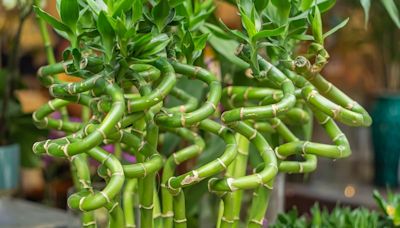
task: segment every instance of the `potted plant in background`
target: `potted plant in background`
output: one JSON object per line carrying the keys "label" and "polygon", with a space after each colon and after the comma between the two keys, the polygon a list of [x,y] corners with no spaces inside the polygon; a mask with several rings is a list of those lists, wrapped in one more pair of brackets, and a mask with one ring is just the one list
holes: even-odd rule
{"label": "potted plant in background", "polygon": [[[71,164],[77,191],[68,198],[68,207],[82,212],[82,225],[96,227],[95,209],[106,207],[111,227],[131,227],[138,223],[142,227],[158,227],[161,222],[166,227],[192,227],[200,216],[193,215],[193,211],[203,211],[199,205],[200,199],[192,191],[202,191],[215,200],[208,204],[214,206],[208,220],[220,227],[237,227],[244,223],[251,227],[262,227],[275,177],[279,173],[307,173],[315,170],[318,157],[341,158],[351,156],[350,145],[335,121],[352,126],[369,126],[372,120],[362,107],[326,80],[319,74],[330,56],[324,48],[324,39],[345,25],[346,20],[326,32],[323,31],[321,15],[335,4],[334,0],[310,1],[291,1],[287,0],[257,1],[247,0],[229,1],[238,7],[243,29],[239,31],[230,29],[211,16],[214,8],[213,1],[171,0],[146,1],[140,0],[96,1],[60,0],[58,8],[60,19],[55,18],[36,6],[35,13],[67,39],[70,45],[63,53],[63,62],[43,66],[38,72],[38,78],[50,91],[54,99],[37,110],[32,117],[38,127],[63,130],[67,136],[35,143],[33,149],[36,154],[48,154],[68,160]],[[295,134],[295,129],[307,126],[314,115],[332,140],[332,144],[317,143]],[[79,123],[64,119],[54,119],[51,114],[70,103],[76,103],[90,109],[90,118]],[[208,42],[216,52],[224,76],[221,80],[204,68],[203,50]],[[163,153],[161,149],[169,143],[162,140],[167,132],[177,135],[183,143],[171,153]],[[94,188],[92,174],[88,164],[89,157],[100,162],[95,175],[105,180],[105,187],[101,190]],[[136,157],[134,162],[124,159],[120,152],[110,153],[100,147],[111,143]],[[188,78],[197,80],[190,83],[203,91],[198,98],[193,89],[182,89],[181,83]],[[62,82],[56,75],[63,72],[81,78],[79,82]],[[179,165],[198,156],[201,152],[205,152],[181,173]],[[172,96],[181,102],[176,106],[165,105]],[[249,212],[241,211],[246,196],[250,196],[247,202]],[[305,42],[308,51],[296,51]],[[234,72],[237,78],[229,78],[229,72]],[[162,178],[156,178],[162,168]],[[206,84],[207,90],[196,83]],[[213,139],[221,145],[216,148]],[[246,195],[250,189],[255,195]]]}
{"label": "potted plant in background", "polygon": [[374,150],[375,180],[376,184],[382,186],[398,186],[399,181],[400,137],[400,60],[400,28],[399,1],[389,0],[374,1],[366,0],[360,0],[365,12],[366,27],[371,30],[371,34],[370,41],[377,46],[379,51],[375,54],[380,56],[381,61],[377,63],[382,69],[379,75],[375,75],[375,80],[377,84],[381,85],[381,91],[376,91],[378,96],[371,114],[373,118],[372,133],[372,138]]}
{"label": "potted plant in background", "polygon": [[[39,93],[32,93],[33,90],[28,90],[21,73],[20,63],[21,51],[22,47],[26,47],[30,50],[35,48],[35,44],[30,44],[29,41],[34,41],[36,36],[31,36],[29,40],[21,40],[23,32],[24,25],[34,23],[31,16],[32,6],[32,2],[28,1],[2,1],[0,5],[1,17],[0,29],[1,33],[0,40],[1,57],[0,64],[0,92],[2,95],[0,101],[0,188],[8,192],[17,188],[20,182],[20,171],[22,171],[22,184],[27,180],[31,184],[23,184],[22,195],[34,199],[40,199],[43,192],[43,188],[42,173],[40,167],[40,159],[32,153],[31,145],[40,137],[45,135],[47,131],[39,130],[34,126],[30,120],[30,114],[34,108],[34,104],[46,102],[44,96]],[[29,107],[21,103],[29,103]],[[24,101],[30,97],[30,101],[26,102]],[[22,165],[23,169],[19,170]]]}

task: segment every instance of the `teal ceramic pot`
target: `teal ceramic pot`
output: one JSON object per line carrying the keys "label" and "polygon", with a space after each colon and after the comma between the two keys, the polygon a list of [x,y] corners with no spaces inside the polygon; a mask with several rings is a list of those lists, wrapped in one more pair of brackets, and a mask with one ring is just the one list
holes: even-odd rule
{"label": "teal ceramic pot", "polygon": [[0,190],[3,191],[13,190],[17,189],[19,183],[20,177],[20,149],[18,144],[11,144],[13,145],[0,146]]}
{"label": "teal ceramic pot", "polygon": [[379,97],[371,114],[373,119],[372,131],[372,135],[374,151],[375,179],[375,184],[382,186],[386,186],[393,187],[398,186],[398,178],[400,150],[400,95],[387,95]]}

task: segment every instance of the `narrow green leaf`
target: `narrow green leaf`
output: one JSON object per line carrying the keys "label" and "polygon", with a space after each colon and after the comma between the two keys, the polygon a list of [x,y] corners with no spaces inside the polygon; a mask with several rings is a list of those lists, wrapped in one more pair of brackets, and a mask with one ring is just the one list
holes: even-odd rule
{"label": "narrow green leaf", "polygon": [[108,60],[110,60],[112,53],[114,42],[115,33],[112,26],[109,21],[104,11],[100,11],[97,22],[98,31],[99,31],[102,41],[106,56],[107,56]]}
{"label": "narrow green leaf", "polygon": [[232,30],[225,25],[221,19],[220,18],[219,23],[225,31],[231,34],[233,39],[233,37],[234,37],[241,42],[249,42],[247,37],[243,34],[240,32],[236,30]]}
{"label": "narrow green leaf", "polygon": [[378,205],[381,209],[384,214],[388,215],[386,210],[387,206],[387,203],[380,193],[376,190],[374,190],[373,193],[373,197]]}
{"label": "narrow green leaf", "polygon": [[371,3],[371,0],[360,0],[360,2],[364,11],[365,21],[365,28],[367,28],[367,26],[369,19],[369,15]]}
{"label": "narrow green leaf", "polygon": [[143,52],[142,57],[148,57],[159,53],[165,50],[165,48],[168,44],[170,40],[168,36],[165,34],[160,34],[152,39],[150,43],[143,49]]}
{"label": "narrow green leaf", "polygon": [[205,47],[210,34],[208,33],[204,34],[201,34],[203,35],[193,37],[193,39],[195,50],[203,50]]}
{"label": "narrow green leaf", "polygon": [[208,41],[211,45],[215,51],[224,57],[229,61],[239,68],[239,70],[243,70],[249,67],[248,63],[244,62],[243,60],[239,58],[235,55],[235,51],[239,44],[236,40],[230,40],[222,39],[219,37],[213,34],[207,27],[204,26],[200,28],[203,33],[211,33],[210,37],[209,37]]}
{"label": "narrow green leaf", "polygon": [[300,9],[303,11],[310,9],[314,1],[315,0],[302,0],[301,2]]}
{"label": "narrow green leaf", "polygon": [[34,9],[35,13],[49,24],[55,29],[56,29],[60,31],[65,32],[68,34],[72,34],[72,32],[70,28],[65,24],[59,21],[55,18],[47,13],[36,6],[34,6]]}
{"label": "narrow green leaf", "polygon": [[289,18],[291,9],[291,5],[290,0],[271,0],[272,5],[270,3],[266,9],[267,9],[267,15],[273,23],[275,23],[279,25],[283,25],[286,24]]}
{"label": "narrow green leaf", "polygon": [[286,8],[290,8],[290,0],[271,0],[272,4],[276,6],[278,8],[284,9]]}
{"label": "narrow green leaf", "polygon": [[260,31],[256,34],[255,34],[253,38],[254,40],[258,40],[264,38],[274,36],[278,36],[284,33],[286,28],[286,26],[282,26],[275,29],[269,30],[264,30]]}
{"label": "narrow green leaf", "polygon": [[247,32],[249,37],[252,38],[257,32],[254,22],[242,11],[241,10],[242,24],[244,28],[245,28]]}
{"label": "narrow green leaf", "polygon": [[223,30],[219,27],[213,24],[209,23],[205,23],[205,25],[212,33],[214,35],[220,38],[229,40],[230,38],[231,40],[231,36],[228,35],[230,34],[228,34]]}
{"label": "narrow green leaf", "polygon": [[381,1],[389,15],[398,28],[400,29],[400,23],[399,12],[395,3],[394,0],[381,0]]}
{"label": "narrow green leaf", "polygon": [[257,12],[261,13],[267,6],[269,2],[269,0],[254,0],[254,6],[257,11]]}
{"label": "narrow green leaf", "polygon": [[114,17],[121,14],[122,13],[130,9],[134,3],[134,0],[121,0],[117,2],[116,3],[113,9],[113,14],[112,12],[113,17]]}
{"label": "narrow green leaf", "polygon": [[108,7],[107,6],[103,1],[104,0],[87,0],[87,2],[89,6],[97,16],[100,12],[100,11],[104,11],[106,12],[108,11]]}
{"label": "narrow green leaf", "polygon": [[152,16],[154,24],[157,26],[159,32],[161,32],[165,26],[166,24],[166,18],[169,16],[170,12],[170,7],[168,3],[168,0],[160,0],[158,4],[153,7],[151,14],[152,12]]}
{"label": "narrow green leaf", "polygon": [[132,19],[132,23],[134,23],[138,21],[142,16],[143,10],[143,4],[142,0],[134,0],[133,5],[132,14],[133,12]]}
{"label": "narrow green leaf", "polygon": [[245,13],[243,14],[250,15],[253,7],[253,0],[239,0],[239,8]]}
{"label": "narrow green leaf", "polygon": [[316,42],[320,44],[323,44],[322,24],[321,14],[318,7],[314,7],[314,11],[312,21],[312,33],[314,37]]}
{"label": "narrow green leaf", "polygon": [[79,5],[77,1],[78,0],[61,0],[60,7],[60,14],[62,22],[69,26],[72,31],[75,32],[77,26],[77,22],[79,18]]}
{"label": "narrow green leaf", "polygon": [[187,0],[169,0],[169,4],[171,7],[175,7],[181,4]]}
{"label": "narrow green leaf", "polygon": [[312,35],[302,34],[296,34],[291,37],[294,39],[305,41],[314,41],[315,39]]}
{"label": "narrow green leaf", "polygon": [[336,4],[336,0],[318,0],[317,3],[319,9],[321,13],[323,13],[329,10]]}
{"label": "narrow green leaf", "polygon": [[348,17],[347,19],[346,19],[336,26],[324,34],[323,37],[324,39],[329,36],[336,32],[340,29],[344,27],[348,23],[349,19]]}

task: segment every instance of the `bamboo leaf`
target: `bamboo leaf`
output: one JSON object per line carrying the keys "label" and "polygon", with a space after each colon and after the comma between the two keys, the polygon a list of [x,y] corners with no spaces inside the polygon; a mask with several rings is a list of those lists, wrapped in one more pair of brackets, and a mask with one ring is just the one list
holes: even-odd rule
{"label": "bamboo leaf", "polygon": [[253,39],[256,40],[273,36],[278,36],[284,33],[286,28],[286,26],[282,26],[275,29],[269,30],[264,30],[260,31],[256,34],[254,35]]}
{"label": "bamboo leaf", "polygon": [[203,50],[205,47],[210,34],[208,33],[204,33],[206,34],[201,34],[203,35],[193,37],[193,41],[195,49],[196,50]]}
{"label": "bamboo leaf", "polygon": [[307,10],[311,8],[312,4],[314,1],[315,0],[302,0],[301,2],[300,9],[303,11]]}
{"label": "bamboo leaf", "polygon": [[157,26],[159,32],[161,32],[165,26],[166,24],[166,18],[169,16],[170,12],[170,7],[168,3],[168,0],[160,0],[158,4],[152,9],[152,16],[154,24]]}
{"label": "bamboo leaf", "polygon": [[236,30],[232,30],[225,25],[220,18],[219,23],[223,28],[224,30],[232,35],[232,38],[236,38],[237,39],[241,42],[248,42],[248,38],[240,32]]}
{"label": "bamboo leaf", "polygon": [[365,27],[366,29],[369,19],[369,13],[371,4],[371,0],[360,0],[360,2],[364,11],[365,19]]}
{"label": "bamboo leaf", "polygon": [[318,7],[316,7],[318,6],[314,7],[314,12],[312,18],[312,23],[311,21],[312,27],[312,33],[314,37],[316,42],[320,44],[323,44],[322,24],[321,14]]}
{"label": "bamboo leaf", "polygon": [[122,13],[130,9],[134,3],[134,0],[122,0],[118,1],[113,9],[113,14],[112,12],[113,17],[114,17],[121,14]]}
{"label": "bamboo leaf", "polygon": [[142,0],[134,0],[132,8],[133,13],[132,18],[132,22],[134,23],[138,21],[142,16],[143,10],[143,4]]}
{"label": "bamboo leaf", "polygon": [[329,10],[336,4],[336,0],[318,0],[317,3],[319,9],[321,13],[323,13]]}
{"label": "bamboo leaf", "polygon": [[381,0],[381,1],[389,15],[398,28],[400,29],[400,23],[399,12],[395,3],[393,0]]}
{"label": "bamboo leaf", "polygon": [[165,34],[161,34],[157,36],[152,38],[150,42],[144,47],[142,57],[148,57],[152,55],[154,55],[163,51],[168,44],[170,40],[168,36]]}
{"label": "bamboo leaf", "polygon": [[169,4],[171,7],[175,7],[181,4],[187,0],[169,0]]}
{"label": "bamboo leaf", "polygon": [[68,26],[47,13],[36,6],[34,6],[34,10],[37,15],[44,20],[53,27],[53,28],[63,32],[65,32],[68,34],[72,34],[72,32],[71,30]]}
{"label": "bamboo leaf", "polygon": [[229,40],[230,39],[232,38],[223,30],[219,27],[213,24],[209,23],[205,23],[205,25],[212,33],[214,35],[220,38]]}
{"label": "bamboo leaf", "polygon": [[107,12],[108,11],[108,7],[107,6],[104,2],[103,0],[87,0],[87,2],[89,6],[96,15],[97,15],[101,12],[99,11],[103,11]]}
{"label": "bamboo leaf", "polygon": [[271,0],[271,4],[268,5],[267,10],[267,15],[270,17],[271,21],[279,25],[283,25],[286,24],[289,18],[291,9],[291,5],[289,0]]}
{"label": "bamboo leaf", "polygon": [[293,35],[292,38],[299,40],[306,41],[313,41],[316,39],[313,36],[305,34],[295,34],[297,35]]}
{"label": "bamboo leaf", "polygon": [[247,32],[249,37],[252,38],[257,32],[256,26],[255,25],[253,21],[242,11],[241,10],[242,24],[244,28],[245,28]]}
{"label": "bamboo leaf", "polygon": [[387,212],[386,207],[387,209],[387,203],[382,196],[377,190],[374,190],[373,193],[373,197],[377,203],[378,205],[385,214],[388,215]]}
{"label": "bamboo leaf", "polygon": [[248,64],[239,58],[235,55],[235,51],[239,44],[237,41],[233,40],[229,40],[223,39],[213,34],[213,32],[206,27],[202,27],[201,30],[204,33],[211,33],[211,34],[208,40],[209,44],[213,47],[213,49],[232,63],[237,67],[242,70],[248,68],[249,66]]}
{"label": "bamboo leaf", "polygon": [[345,27],[349,20],[349,18],[346,19],[336,26],[324,34],[323,37],[324,39],[329,36],[336,32],[340,29],[344,27]]}
{"label": "bamboo leaf", "polygon": [[254,4],[255,8],[257,11],[257,12],[261,13],[267,6],[269,2],[269,0],[254,0]]}
{"label": "bamboo leaf", "polygon": [[79,18],[79,5],[77,1],[78,0],[61,0],[60,5],[60,14],[62,22],[69,26],[72,31],[75,32],[77,26],[77,22]]}
{"label": "bamboo leaf", "polygon": [[99,31],[102,41],[104,47],[105,53],[109,61],[111,59],[112,51],[114,43],[114,39],[115,33],[112,26],[107,18],[107,17],[104,11],[100,11],[97,22],[98,31]]}

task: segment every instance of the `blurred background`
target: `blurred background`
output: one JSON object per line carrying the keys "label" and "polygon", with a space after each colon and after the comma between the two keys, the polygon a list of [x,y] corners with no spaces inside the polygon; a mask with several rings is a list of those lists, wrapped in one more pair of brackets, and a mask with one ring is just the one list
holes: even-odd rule
{"label": "blurred background", "polygon": [[[332,27],[349,17],[348,25],[327,40],[326,46],[331,56],[329,63],[324,71],[324,76],[351,97],[365,107],[373,115],[374,123],[371,128],[350,128],[343,125],[340,126],[348,137],[353,152],[352,156],[346,159],[335,161],[320,158],[317,171],[307,175],[294,175],[283,177],[285,184],[280,193],[281,200],[277,205],[283,209],[289,209],[296,205],[300,212],[306,212],[316,201],[331,208],[338,203],[354,207],[363,206],[370,208],[376,207],[372,197],[372,190],[378,189],[385,193],[387,186],[397,192],[399,179],[400,133],[400,32],[397,24],[379,1],[373,1],[368,23],[366,22],[364,12],[358,0],[339,1],[332,11],[324,15],[324,22],[327,29]],[[34,14],[28,14],[21,24],[21,7],[10,5],[5,1],[0,7],[0,93],[5,96],[0,97],[1,113],[0,128],[8,127],[10,131],[5,133],[0,130],[0,197],[12,195],[25,200],[37,202],[50,208],[66,209],[66,199],[73,184],[70,173],[69,162],[49,157],[35,157],[31,148],[34,142],[46,138],[56,138],[61,136],[61,132],[38,130],[31,122],[31,113],[50,99],[47,89],[41,86],[35,75],[39,66],[46,64],[44,46]],[[230,27],[240,29],[240,20],[237,16],[236,9],[225,3],[219,2],[215,13]],[[56,57],[60,57],[67,43],[53,31],[51,37]],[[313,141],[329,143],[329,139],[319,127],[315,125]],[[47,1],[46,10],[56,16],[55,1]],[[69,106],[68,111],[77,117],[81,115],[79,106]],[[3,110],[4,102],[9,102],[8,110]],[[19,150],[19,153],[6,153],[11,150]],[[65,76],[64,80],[70,81],[75,79]],[[9,138],[16,144],[9,145]],[[63,211],[57,211],[62,218]]]}

